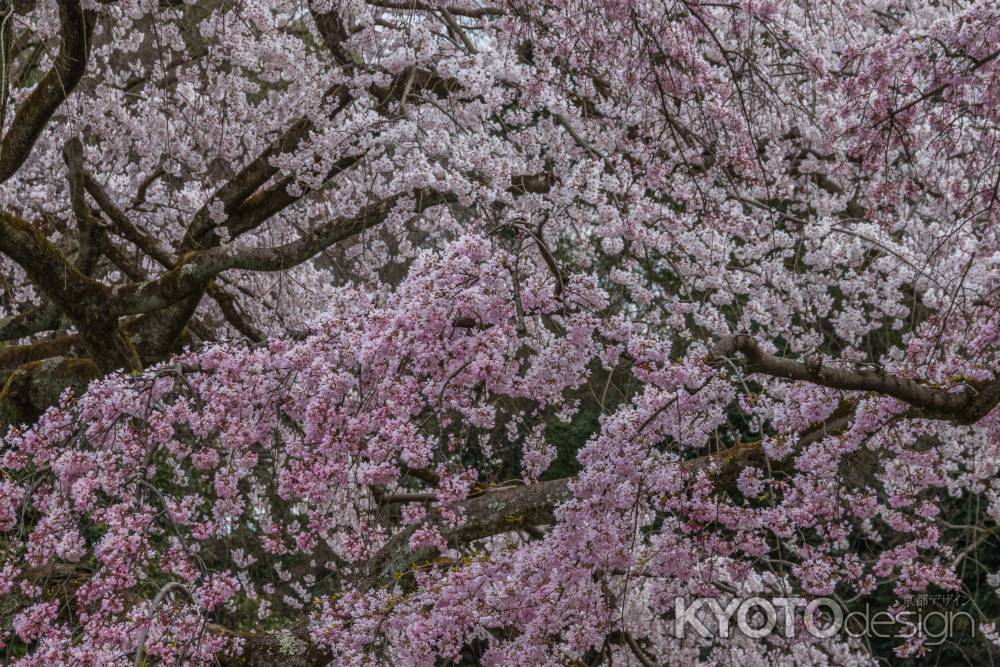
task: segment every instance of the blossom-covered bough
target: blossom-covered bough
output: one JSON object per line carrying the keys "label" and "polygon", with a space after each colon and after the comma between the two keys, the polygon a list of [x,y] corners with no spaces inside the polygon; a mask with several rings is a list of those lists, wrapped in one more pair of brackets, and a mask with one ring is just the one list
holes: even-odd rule
{"label": "blossom-covered bough", "polygon": [[[364,0],[0,0],[0,377],[0,656],[10,665],[638,664],[859,665],[906,657],[986,664],[996,656],[997,523],[1000,518],[1000,190],[1000,7],[994,2],[814,2]],[[976,624],[936,643],[925,631],[888,637],[806,633],[802,616],[767,637],[675,631],[676,600],[796,597],[897,612],[920,593],[953,595]]]}

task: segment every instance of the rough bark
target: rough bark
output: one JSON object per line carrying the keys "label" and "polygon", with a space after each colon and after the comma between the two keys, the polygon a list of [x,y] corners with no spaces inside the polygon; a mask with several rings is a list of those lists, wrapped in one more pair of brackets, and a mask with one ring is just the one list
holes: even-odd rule
{"label": "rough bark", "polygon": [[95,17],[93,12],[83,10],[78,0],[59,0],[59,9],[61,36],[59,51],[50,70],[19,107],[8,131],[0,141],[0,183],[9,179],[20,167],[28,157],[36,141],[57,109],[76,87],[85,72]]}
{"label": "rough bark", "polygon": [[911,378],[903,377],[880,371],[827,367],[818,357],[802,362],[766,353],[754,339],[746,335],[737,335],[721,339],[712,350],[709,360],[718,363],[739,353],[744,358],[736,360],[748,374],[758,373],[778,378],[808,382],[835,389],[869,392],[894,397],[914,407],[914,415],[966,424],[975,423],[1000,402],[1000,381],[972,385],[968,383],[955,387],[939,387]]}

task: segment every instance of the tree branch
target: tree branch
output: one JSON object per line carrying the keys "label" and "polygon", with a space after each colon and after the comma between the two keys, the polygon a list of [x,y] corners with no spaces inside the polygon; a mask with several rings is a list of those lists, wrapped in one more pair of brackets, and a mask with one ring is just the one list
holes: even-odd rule
{"label": "tree branch", "polygon": [[142,366],[137,352],[121,330],[113,309],[109,308],[110,290],[103,284],[81,273],[48,239],[45,234],[26,221],[6,211],[0,211],[0,251],[21,266],[35,286],[62,310],[77,327],[93,362],[105,373],[123,368],[135,369]]}
{"label": "tree branch", "polygon": [[51,300],[73,319],[84,319],[86,309],[102,296],[105,290],[104,286],[80,272],[56,247],[43,233],[28,222],[9,212],[0,211],[0,251],[19,264],[34,284]]}
{"label": "tree branch", "polygon": [[[466,520],[459,527],[448,528],[438,514],[430,518],[450,546],[456,546],[487,537],[518,529],[519,526],[552,523],[554,509],[561,502],[571,497],[569,489],[570,477],[483,494],[465,501],[460,505]],[[439,552],[431,546],[412,551],[407,543],[418,526],[410,526],[391,538],[367,565],[363,588],[368,589],[388,584],[420,562],[432,559]]]}
{"label": "tree branch", "polygon": [[71,93],[83,76],[89,51],[95,14],[90,10],[84,11],[78,0],[58,0],[61,32],[61,45],[52,67],[20,106],[7,133],[0,142],[0,184],[13,176],[28,157],[35,143],[56,110]]}
{"label": "tree branch", "polygon": [[331,3],[329,8],[325,11],[319,11],[317,0],[310,0],[308,6],[320,35],[337,64],[343,67],[350,68],[355,64],[351,53],[344,48],[343,44],[349,36],[335,4]]}
{"label": "tree branch", "polygon": [[820,361],[799,362],[764,352],[756,341],[748,335],[736,335],[724,338],[718,342],[709,355],[709,363],[717,363],[738,353],[743,355],[742,368],[749,373],[759,373],[778,378],[809,382],[822,386],[842,390],[872,392],[898,399],[913,406],[919,416],[968,424],[978,421],[1000,402],[1000,380],[975,386],[965,385],[958,389],[933,387],[914,379],[900,377],[879,371],[840,369],[824,367]]}
{"label": "tree branch", "polygon": [[89,276],[93,274],[100,252],[102,232],[85,200],[83,156],[83,146],[79,138],[74,137],[65,143],[63,150],[63,155],[67,166],[71,205],[78,231],[78,246],[75,264],[82,274]]}
{"label": "tree branch", "polygon": [[172,268],[174,261],[170,253],[159,244],[154,238],[138,228],[131,222],[126,214],[117,207],[99,183],[88,173],[84,172],[83,181],[85,188],[104,213],[110,219],[114,226],[114,230],[164,267]]}
{"label": "tree branch", "polygon": [[67,356],[83,354],[85,351],[78,335],[71,335],[37,341],[26,345],[0,347],[0,370],[9,370],[30,362],[39,361],[56,356]]}
{"label": "tree branch", "polygon": [[[428,519],[441,533],[450,547],[462,545],[478,539],[553,522],[555,507],[572,496],[569,486],[574,478],[564,478],[486,493],[464,501],[460,506],[466,521],[456,528],[446,525],[438,513],[432,513]],[[436,549],[428,547],[412,551],[407,543],[419,524],[405,529],[391,538],[367,565],[364,581],[365,589],[387,585],[419,563],[431,560],[438,554]],[[726,450],[678,462],[678,470],[681,474],[692,475],[710,471],[715,482],[724,488],[734,483],[740,471],[748,466],[764,467],[767,455],[758,441],[738,444]],[[854,404],[846,404],[827,420],[805,431],[797,442],[800,448],[829,435],[843,431],[850,423],[850,408]]]}
{"label": "tree branch", "polygon": [[[410,193],[401,193],[364,207],[354,218],[340,218],[327,223],[289,243],[275,247],[238,249],[228,246],[190,253],[181,259],[176,267],[156,279],[142,283],[117,286],[110,289],[108,310],[118,316],[151,312],[168,306],[196,292],[204,290],[209,279],[227,270],[236,269],[269,272],[286,270],[304,262],[337,242],[347,239],[381,223],[399,201]],[[457,196],[427,188],[415,193],[416,211],[420,212],[431,206],[456,200]]]}
{"label": "tree branch", "polygon": [[[196,212],[180,245],[181,252],[217,246],[219,241],[213,230],[215,225],[211,217],[209,206],[216,202],[221,203],[227,216],[234,214],[253,194],[279,171],[272,160],[275,156],[295,150],[315,127],[314,122],[306,117],[296,121],[279,137],[223,186]],[[351,97],[343,86],[334,86],[324,93],[324,99],[336,98],[336,105],[330,115],[333,119],[351,103]],[[263,216],[258,216],[255,226],[302,196],[298,196]],[[282,184],[281,191],[288,196]]]}
{"label": "tree branch", "polygon": [[432,11],[443,8],[453,15],[474,18],[482,18],[490,16],[501,16],[506,12],[500,7],[486,5],[482,6],[462,6],[450,5],[439,7],[417,0],[369,0],[367,4],[375,7],[403,11]]}
{"label": "tree branch", "polygon": [[59,324],[61,317],[61,310],[50,301],[47,300],[41,304],[15,316],[0,319],[0,341],[6,341],[19,339],[56,328]]}

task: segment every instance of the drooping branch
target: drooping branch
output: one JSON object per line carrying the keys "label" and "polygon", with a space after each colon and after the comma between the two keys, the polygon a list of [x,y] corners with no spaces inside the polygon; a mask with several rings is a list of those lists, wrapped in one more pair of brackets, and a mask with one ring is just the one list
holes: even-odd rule
{"label": "drooping branch", "polygon": [[13,176],[28,157],[36,141],[57,109],[72,92],[82,77],[85,70],[95,18],[93,11],[82,9],[79,0],[58,0],[61,36],[60,49],[51,68],[19,107],[9,129],[0,142],[0,184]]}
{"label": "drooping branch", "polygon": [[902,377],[880,371],[825,367],[819,359],[802,362],[766,353],[752,337],[743,334],[722,338],[710,352],[709,361],[716,364],[739,353],[744,359],[737,361],[747,373],[757,373],[790,380],[809,382],[829,388],[853,391],[873,392],[898,399],[914,407],[918,416],[967,424],[977,422],[1000,402],[1000,381],[973,386],[967,384],[957,388],[941,388],[932,386],[915,379]]}

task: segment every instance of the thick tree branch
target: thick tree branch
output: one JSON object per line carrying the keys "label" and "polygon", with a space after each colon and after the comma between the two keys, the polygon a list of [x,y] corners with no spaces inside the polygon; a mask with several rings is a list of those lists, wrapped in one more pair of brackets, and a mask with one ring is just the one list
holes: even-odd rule
{"label": "thick tree branch", "polygon": [[166,268],[173,268],[174,260],[170,253],[164,248],[151,236],[138,228],[131,222],[126,214],[117,207],[99,183],[88,173],[84,172],[83,182],[87,191],[98,205],[101,210],[111,221],[115,232],[133,244],[143,252]]}
{"label": "thick tree branch", "polygon": [[72,318],[83,319],[87,308],[99,300],[104,291],[103,285],[83,274],[60,252],[44,233],[26,221],[6,211],[0,211],[0,251],[21,266],[35,286]]}
{"label": "thick tree branch", "polygon": [[335,4],[330,2],[327,11],[319,11],[317,0],[309,0],[309,8],[321,37],[338,66],[349,68],[355,64],[353,56],[343,45],[349,36]]}
{"label": "thick tree branch", "polygon": [[9,370],[24,364],[57,356],[74,356],[86,353],[78,335],[72,335],[42,340],[29,344],[4,347],[0,347],[0,370]]}
{"label": "thick tree branch", "polygon": [[85,200],[83,156],[83,146],[80,140],[75,137],[66,142],[62,152],[67,166],[71,205],[78,231],[78,246],[75,264],[82,274],[89,276],[93,274],[100,252],[102,231]]}
{"label": "thick tree branch", "polygon": [[[460,527],[448,528],[437,514],[431,518],[450,546],[458,546],[472,541],[518,529],[523,526],[552,523],[554,519],[553,513],[556,506],[571,496],[569,489],[570,478],[565,478],[486,493],[462,502],[462,510],[466,519]],[[418,563],[432,559],[438,553],[432,546],[412,551],[407,544],[417,526],[411,526],[392,537],[367,565],[363,587],[367,589],[389,584]]]}
{"label": "thick tree branch", "polygon": [[[181,253],[201,248],[215,247],[220,240],[214,233],[215,224],[212,219],[210,207],[213,203],[220,203],[226,216],[231,216],[262,186],[280,170],[274,164],[274,157],[295,150],[316,126],[311,119],[303,118],[292,123],[290,127],[216,192],[195,214],[179,247]],[[351,103],[351,97],[343,86],[334,86],[324,94],[324,100],[335,99],[335,106],[329,115],[333,119]],[[256,224],[246,228],[251,229],[299,198],[301,194],[266,215],[257,215]],[[230,230],[231,237],[237,235]]]}
{"label": "thick tree branch", "polygon": [[[272,186],[249,197],[236,209],[230,212],[225,224],[231,238],[235,238],[255,229],[272,217],[314,191],[310,188],[299,185],[298,195],[289,194],[289,186],[295,181],[290,176],[280,180]],[[339,160],[330,168],[323,178],[324,183],[359,163],[362,156],[348,156]]]}
{"label": "thick tree branch", "polygon": [[[462,502],[461,508],[466,521],[458,527],[450,527],[442,521],[440,515],[432,514],[429,520],[442,534],[449,546],[456,547],[482,538],[553,522],[555,507],[571,497],[570,484],[573,478],[564,478],[486,493]],[[687,475],[710,472],[715,483],[724,489],[734,483],[740,471],[749,466],[765,467],[767,458],[760,441],[738,444],[726,450],[682,461],[677,464],[679,473]],[[366,589],[387,585],[417,564],[433,559],[438,553],[432,546],[413,551],[408,546],[409,538],[418,526],[411,526],[391,538],[368,564],[364,580]],[[798,440],[799,449],[828,435],[841,432],[849,426],[852,404],[847,403],[827,420],[805,431]]]}
{"label": "thick tree branch", "polygon": [[0,143],[0,183],[9,179],[23,164],[51,117],[80,81],[85,70],[94,22],[94,14],[91,10],[84,11],[78,0],[58,0],[61,32],[61,45],[52,67],[19,107],[8,131]]}
{"label": "thick tree branch", "polygon": [[226,214],[230,214],[252,194],[278,171],[272,164],[272,158],[284,152],[294,150],[313,128],[313,123],[306,119],[298,119],[286,131],[217,191],[204,206],[196,212],[180,245],[181,252],[217,245],[218,239],[205,240],[214,226],[210,211],[210,205],[217,202],[221,204]]}
{"label": "thick tree branch", "polygon": [[369,5],[386,9],[405,11],[433,11],[445,8],[451,15],[473,18],[482,18],[490,16],[501,16],[506,12],[500,7],[487,5],[479,6],[471,6],[449,5],[441,7],[428,3],[415,0],[368,0]]}
{"label": "thick tree branch", "polygon": [[147,273],[121,249],[106,235],[102,235],[100,247],[103,255],[126,276],[134,282],[140,282],[148,279]]}
{"label": "thick tree branch", "polygon": [[[369,205],[352,218],[341,218],[327,223],[289,243],[274,247],[237,249],[230,246],[190,253],[172,270],[153,280],[138,284],[124,285],[111,288],[111,297],[108,305],[110,312],[119,315],[147,313],[166,307],[190,295],[205,290],[208,280],[224,271],[234,269],[269,272],[286,270],[304,262],[337,242],[347,239],[381,223],[391,211],[409,193],[401,193]],[[418,213],[429,207],[458,199],[455,195],[440,193],[432,189],[425,189],[413,194]]]}
{"label": "thick tree branch", "polygon": [[914,379],[901,377],[879,371],[842,369],[825,367],[821,361],[800,362],[766,353],[753,338],[747,335],[736,335],[721,339],[709,354],[709,361],[717,363],[738,354],[743,355],[742,368],[749,373],[760,373],[774,377],[806,382],[841,390],[872,392],[898,399],[913,406],[919,416],[967,424],[976,422],[1000,402],[1000,381],[975,386],[965,385],[957,389],[933,387]]}
{"label": "thick tree branch", "polygon": [[50,301],[47,300],[41,304],[15,316],[0,319],[0,341],[15,340],[54,329],[59,325],[61,318],[61,310]]}
{"label": "thick tree branch", "polygon": [[60,308],[78,328],[83,341],[93,361],[101,370],[108,372],[122,368],[135,369],[142,366],[136,351],[120,329],[117,317],[109,306],[110,291],[103,284],[81,273],[48,239],[43,233],[26,221],[8,212],[0,211],[0,251],[21,266],[35,286]]}
{"label": "thick tree branch", "polygon": [[15,7],[12,0],[6,0],[0,4],[0,132],[6,124],[6,117],[10,96],[10,78],[15,52],[14,47],[13,18]]}
{"label": "thick tree branch", "polygon": [[219,285],[210,284],[207,290],[208,294],[217,304],[228,322],[248,339],[254,342],[263,342],[266,338],[265,334],[253,324],[250,320],[240,309],[238,304],[233,296]]}
{"label": "thick tree branch", "polygon": [[[117,207],[104,190],[89,174],[85,174],[85,183],[87,190],[112,222],[116,231],[167,270],[174,269],[176,262],[172,255],[153,238],[135,226],[124,212]],[[210,284],[207,289],[209,296],[215,300],[227,321],[249,339],[258,342],[265,338],[264,334],[252,324],[241,311],[233,296],[219,285]],[[112,248],[106,248],[106,255],[135,282],[141,282],[147,280],[146,276],[124,261],[124,258]]]}

